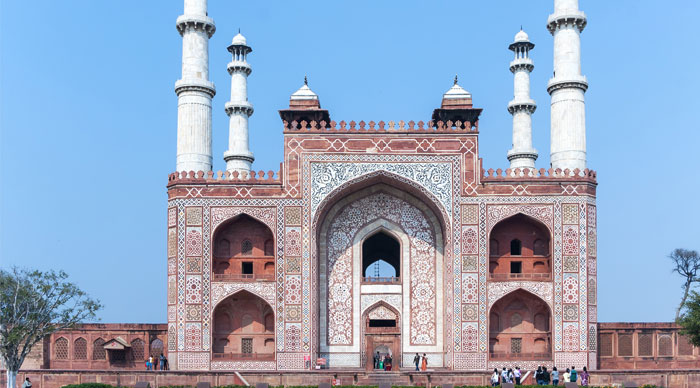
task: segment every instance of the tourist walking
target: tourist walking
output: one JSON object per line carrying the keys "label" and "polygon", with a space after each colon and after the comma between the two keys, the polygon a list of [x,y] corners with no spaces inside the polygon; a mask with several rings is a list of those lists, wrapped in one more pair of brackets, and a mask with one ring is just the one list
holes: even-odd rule
{"label": "tourist walking", "polygon": [[491,385],[492,387],[496,387],[499,386],[499,374],[497,369],[495,368],[492,375],[491,376]]}
{"label": "tourist walking", "polygon": [[420,355],[417,352],[413,360],[413,362],[415,365],[415,370],[418,371],[420,370],[419,367],[421,359]]}
{"label": "tourist walking", "polygon": [[574,366],[571,367],[570,378],[570,382],[576,382],[577,380],[577,371],[576,371]]}
{"label": "tourist walking", "polygon": [[506,368],[504,367],[503,366],[501,373],[501,382],[504,383],[508,383],[508,373]]}
{"label": "tourist walking", "polygon": [[421,368],[422,371],[426,371],[427,370],[428,360],[425,352],[422,357],[422,361]]}
{"label": "tourist walking", "polygon": [[164,356],[164,362],[165,370],[169,370],[169,365],[167,357]]}
{"label": "tourist walking", "polygon": [[32,384],[29,378],[27,377],[24,382],[22,386],[22,388],[31,388],[32,386]]}
{"label": "tourist walking", "polygon": [[569,382],[571,382],[570,377],[570,370],[568,367],[563,375],[563,381],[564,383]]}
{"label": "tourist walking", "polygon": [[514,383],[514,374],[513,369],[509,368],[508,371],[508,383]]}
{"label": "tourist walking", "polygon": [[541,385],[549,385],[551,381],[550,377],[550,373],[548,372],[546,367],[543,367],[542,372],[542,378],[543,384]]}
{"label": "tourist walking", "polygon": [[551,373],[552,383],[554,386],[558,386],[559,380],[559,373],[556,367],[557,366],[553,367],[553,371]]}
{"label": "tourist walking", "polygon": [[521,373],[520,368],[516,366],[514,373],[515,385],[521,385]]}
{"label": "tourist walking", "polygon": [[580,375],[581,379],[581,385],[583,386],[587,386],[589,385],[589,381],[590,375],[588,372],[586,367],[583,367],[583,370]]}

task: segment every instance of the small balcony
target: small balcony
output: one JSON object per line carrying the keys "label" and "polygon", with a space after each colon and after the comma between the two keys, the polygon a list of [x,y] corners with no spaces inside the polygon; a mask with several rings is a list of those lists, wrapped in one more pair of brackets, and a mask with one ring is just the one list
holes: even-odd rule
{"label": "small balcony", "polygon": [[271,274],[229,274],[226,273],[222,274],[214,274],[214,281],[227,281],[231,282],[238,281],[248,282],[263,281],[275,281],[275,275]]}
{"label": "small balcony", "polygon": [[489,273],[489,279],[495,281],[523,280],[546,281],[551,281],[551,274],[547,273]]}
{"label": "small balcony", "polygon": [[399,277],[363,277],[362,280],[362,284],[401,284],[401,278]]}

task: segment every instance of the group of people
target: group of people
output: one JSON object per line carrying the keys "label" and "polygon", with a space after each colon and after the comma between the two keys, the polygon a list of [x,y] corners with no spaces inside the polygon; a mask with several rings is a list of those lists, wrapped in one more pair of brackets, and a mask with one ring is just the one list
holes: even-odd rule
{"label": "group of people", "polygon": [[427,369],[427,364],[428,362],[426,354],[424,352],[423,356],[420,356],[419,353],[416,353],[415,358],[414,356],[413,362],[416,368],[415,370],[418,371],[423,370],[421,371],[426,371]]}
{"label": "group of people", "polygon": [[[574,366],[567,368],[565,372],[560,375],[557,368],[553,367],[551,373],[545,366],[539,366],[535,372],[534,379],[537,385],[552,385],[557,386],[559,383],[574,382],[580,381],[582,386],[588,386],[590,376],[585,366],[579,374],[576,370]],[[522,373],[519,367],[512,369],[507,369],[503,367],[501,373],[495,368],[491,377],[491,383],[493,387],[498,386],[503,383],[512,383],[516,385],[521,385]]]}
{"label": "group of people", "polygon": [[374,369],[384,370],[389,371],[392,369],[392,358],[390,354],[387,354],[383,356],[377,351],[375,355],[374,356]]}
{"label": "group of people", "polygon": [[146,370],[169,370],[168,361],[162,352],[156,360],[152,355],[145,361]]}

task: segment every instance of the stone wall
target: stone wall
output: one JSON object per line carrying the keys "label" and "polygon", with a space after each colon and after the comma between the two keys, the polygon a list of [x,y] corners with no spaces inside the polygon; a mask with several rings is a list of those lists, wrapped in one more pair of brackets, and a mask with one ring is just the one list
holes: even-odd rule
{"label": "stone wall", "polygon": [[689,369],[700,368],[700,349],[691,345],[686,338],[679,333],[680,327],[673,323],[631,323],[620,322],[616,323],[598,323],[598,334],[599,347],[598,356],[598,369],[634,370],[667,369]]}
{"label": "stone wall", "polygon": [[[187,372],[167,371],[163,372],[101,371],[30,370],[29,370],[19,372],[17,379],[17,388],[20,388],[26,376],[33,382],[33,388],[59,388],[68,384],[98,382],[116,386],[133,387],[137,381],[148,381],[152,388],[156,388],[168,385],[184,385],[195,386],[197,382],[209,382],[212,386],[227,385],[238,385],[243,383],[234,373],[214,372]],[[654,384],[660,387],[671,388],[692,388],[700,386],[700,369],[684,370],[659,370],[629,371],[602,370],[593,372],[590,385],[621,385],[630,388],[646,384]],[[265,382],[271,385],[312,385],[337,379],[344,385],[371,382],[371,376],[351,371],[321,371],[287,372],[261,371],[240,373],[251,386],[258,382]],[[489,372],[445,372],[414,373],[406,372],[396,375],[396,380],[404,384],[427,386],[435,386],[443,384],[488,386]],[[0,386],[6,386],[6,371],[0,371]]]}

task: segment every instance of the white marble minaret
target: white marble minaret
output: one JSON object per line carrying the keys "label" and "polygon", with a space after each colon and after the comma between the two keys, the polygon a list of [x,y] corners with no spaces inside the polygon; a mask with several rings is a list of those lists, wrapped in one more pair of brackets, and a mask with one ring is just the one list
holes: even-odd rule
{"label": "white marble minaret", "polygon": [[580,34],[586,25],[587,21],[585,14],[578,9],[578,0],[554,0],[554,12],[548,19],[547,28],[552,34],[554,38],[554,71],[553,78],[549,81],[547,89],[551,97],[551,164],[554,169],[578,169],[582,170],[586,168],[586,148],[585,107],[584,94],[588,87],[586,77],[581,74],[581,61]]}
{"label": "white marble minaret", "polygon": [[527,34],[522,29],[515,36],[514,42],[508,48],[514,52],[515,58],[510,64],[510,70],[514,75],[514,99],[508,103],[508,111],[513,115],[513,147],[507,154],[511,169],[520,168],[534,169],[538,154],[532,144],[532,120],[531,115],[536,111],[536,104],[530,97],[530,74],[534,68],[533,62],[529,55],[529,51],[534,48],[534,44],[530,42]]}
{"label": "white marble minaret", "polygon": [[253,50],[247,44],[245,37],[239,33],[233,38],[228,50],[232,55],[232,60],[226,68],[231,76],[231,100],[225,104],[225,110],[229,117],[229,145],[228,150],[224,152],[224,158],[226,166],[228,172],[250,173],[251,165],[254,160],[253,154],[249,149],[249,118],[253,113],[253,106],[248,102],[247,93],[247,78],[253,70],[247,61],[247,55]]}
{"label": "white marble minaret", "polygon": [[182,66],[182,78],[176,82],[175,91],[178,97],[178,121],[176,171],[210,171],[212,167],[212,112],[211,101],[215,93],[215,88],[213,83],[209,81],[209,68],[208,45],[209,40],[215,31],[214,21],[207,16],[207,0],[184,0],[184,14],[177,18],[176,26],[183,39]]}

